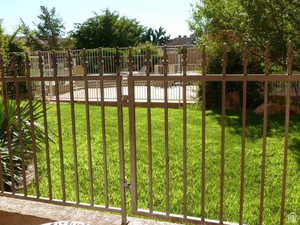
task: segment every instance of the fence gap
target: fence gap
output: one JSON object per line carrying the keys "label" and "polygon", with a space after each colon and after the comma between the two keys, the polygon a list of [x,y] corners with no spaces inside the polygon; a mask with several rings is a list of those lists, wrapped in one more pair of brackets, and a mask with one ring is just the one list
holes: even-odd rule
{"label": "fence gap", "polygon": [[65,177],[64,158],[63,146],[62,137],[62,130],[61,123],[62,125],[61,116],[61,112],[59,94],[59,84],[58,77],[57,58],[57,54],[53,51],[51,55],[52,65],[53,72],[53,76],[55,79],[55,90],[56,110],[57,119],[58,137],[59,146],[60,164],[60,169],[61,187],[62,199],[64,203],[66,201],[65,182]]}
{"label": "fence gap", "polygon": [[104,174],[104,191],[105,207],[108,208],[109,206],[109,202],[108,187],[109,183],[108,182],[108,178],[107,151],[106,132],[105,110],[104,93],[104,77],[103,79],[104,72],[104,68],[103,49],[99,48],[101,49],[98,49],[98,70],[100,81],[100,88],[101,108],[101,119],[102,139],[103,159],[104,166],[103,170]]}
{"label": "fence gap", "polygon": [[[220,157],[221,155],[220,162],[220,217],[219,215],[220,224],[223,224],[224,220],[224,183],[225,177],[224,179],[225,167],[225,130],[226,110],[226,82],[224,78],[222,81],[222,89],[221,93],[222,99],[221,105],[222,109],[221,114],[221,144]],[[225,42],[223,45],[224,51],[222,59],[222,76],[226,78],[226,73],[228,62],[228,52],[227,45]]]}
{"label": "fence gap", "polygon": [[[201,113],[202,111],[201,124],[201,153],[201,206],[200,204],[201,212],[201,221],[203,225],[205,224],[205,196],[206,190],[205,192],[206,186],[206,161],[205,163],[206,157],[206,82],[204,79],[201,84],[202,86],[202,91],[201,95],[202,97],[202,106]],[[207,66],[206,46],[204,45],[203,44],[202,51],[202,76],[206,76]]]}
{"label": "fence gap", "polygon": [[[152,99],[151,90],[151,85],[150,80],[151,79],[147,79],[147,127],[148,133],[147,131],[148,137],[148,179],[149,184],[148,197],[150,214],[154,213],[153,212],[153,162],[152,141],[152,122],[151,101],[151,97]],[[148,47],[146,51],[146,76],[149,78],[150,76],[151,66],[152,62],[151,57],[151,51],[149,47]]]}
{"label": "fence gap", "polygon": [[[289,133],[290,113],[291,97],[290,99],[291,85],[291,81],[287,81],[285,85],[286,85],[285,90],[285,97],[286,95],[285,102],[286,106],[285,109],[285,113],[284,144],[284,153],[283,164],[282,185],[281,196],[280,217],[280,225],[284,225],[285,223],[285,209],[286,193],[286,189],[288,173],[288,151],[289,139],[288,141]],[[293,62],[294,58],[292,44],[289,40],[288,47],[287,68],[288,76],[293,76]]]}
{"label": "fence gap", "polygon": [[[247,110],[247,84],[248,84],[246,80],[243,81],[242,100],[242,125],[241,146],[240,167],[240,198],[239,221],[239,225],[243,225],[244,223],[244,207],[245,177],[245,159],[246,151],[245,153],[246,136],[246,132]],[[246,42],[243,57],[243,75],[246,76],[248,75],[248,71],[249,55],[247,48],[247,44]]]}
{"label": "fence gap", "polygon": [[187,161],[188,154],[187,143],[187,110],[186,85],[187,67],[187,48],[183,46],[182,51],[182,60],[183,74],[183,78],[184,78],[182,83],[183,87],[182,86],[183,94],[183,112],[182,110],[183,116],[183,122],[182,126],[183,132],[183,150],[182,154],[183,158],[183,175],[182,173],[183,179],[183,210],[184,220],[185,218],[186,220],[188,211],[187,206],[188,202],[187,198],[188,198],[187,194],[188,182]]}
{"label": "fence gap", "polygon": [[[265,193],[266,165],[267,142],[267,138],[268,118],[268,91],[269,93],[268,86],[269,82],[267,81],[268,80],[264,81],[264,105],[263,126],[263,135],[262,140],[263,138],[262,149],[261,170],[261,177],[260,198],[260,202],[259,221],[259,225],[263,225],[264,217],[264,201]],[[265,75],[267,76],[269,75],[270,57],[270,46],[268,45],[267,44],[264,56]]]}
{"label": "fence gap", "polygon": [[166,190],[165,194],[166,208],[166,215],[169,216],[170,214],[170,180],[169,151],[169,135],[168,108],[168,80],[166,79],[168,75],[168,59],[167,48],[165,45],[163,48],[163,75],[165,79],[164,80],[164,117],[165,147],[165,186]]}
{"label": "fence gap", "polygon": [[90,203],[93,207],[94,203],[94,193],[93,164],[92,154],[91,143],[91,136],[90,121],[90,117],[89,98],[88,81],[87,77],[88,65],[87,53],[85,49],[84,49],[82,53],[83,53],[82,60],[84,70],[84,74],[83,75],[85,79],[84,79],[85,99],[85,103],[86,123],[86,133],[87,143],[88,159],[88,163],[89,183],[89,189]]}

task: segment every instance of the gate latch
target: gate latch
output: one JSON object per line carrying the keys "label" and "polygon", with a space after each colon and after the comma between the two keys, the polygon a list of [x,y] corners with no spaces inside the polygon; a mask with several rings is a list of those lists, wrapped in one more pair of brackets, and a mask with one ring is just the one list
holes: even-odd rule
{"label": "gate latch", "polygon": [[130,191],[131,185],[132,184],[126,182],[126,181],[123,183],[123,187],[127,190]]}

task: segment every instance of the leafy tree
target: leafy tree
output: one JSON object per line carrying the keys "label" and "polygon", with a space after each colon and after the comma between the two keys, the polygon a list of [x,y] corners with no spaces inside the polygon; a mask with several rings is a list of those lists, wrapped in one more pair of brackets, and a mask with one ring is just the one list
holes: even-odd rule
{"label": "leafy tree", "polygon": [[200,40],[212,40],[221,42],[226,41],[232,43],[242,42],[246,40],[249,41],[250,49],[252,54],[260,55],[268,42],[272,48],[271,53],[273,61],[278,65],[284,66],[286,57],[286,45],[288,40],[292,40],[295,46],[299,47],[300,43],[299,39],[300,29],[300,1],[292,0],[221,0],[217,1],[213,0],[199,0],[193,9],[193,16],[190,22],[191,29],[195,31]]}
{"label": "leafy tree", "polygon": [[4,31],[2,27],[2,20],[0,20],[0,56],[4,57],[5,59],[7,55],[7,37],[4,33]]}
{"label": "leafy tree", "polygon": [[7,60],[8,56],[8,53],[13,52],[23,52],[27,49],[23,40],[16,36],[19,34],[20,30],[19,28],[11,35],[9,35],[5,34],[1,24],[1,19],[0,21],[0,55],[4,57],[4,60]]}
{"label": "leafy tree", "polygon": [[25,35],[25,42],[28,47],[33,50],[46,50],[50,48],[41,40],[37,37],[36,32],[35,30],[31,30],[29,26],[25,24],[25,23],[21,18],[21,23],[20,28],[21,32]]}
{"label": "leafy tree", "polygon": [[145,29],[134,19],[130,19],[126,17],[122,17],[116,12],[112,12],[106,8],[101,15],[97,14],[93,17],[81,24],[76,24],[75,30],[72,32],[71,36],[75,39],[77,48],[87,48],[108,47],[122,47],[133,46],[138,44]]}
{"label": "leafy tree", "polygon": [[40,23],[37,26],[37,37],[41,40],[46,41],[48,44],[50,49],[58,49],[59,47],[59,38],[61,38],[64,33],[65,28],[63,24],[62,19],[57,16],[56,14],[56,10],[57,9],[53,8],[51,10],[44,6],[39,7],[41,8],[41,14],[37,17],[40,19]]}
{"label": "leafy tree", "polygon": [[35,50],[39,50],[46,49],[44,50],[55,49],[61,49],[60,39],[63,37],[65,28],[62,20],[57,14],[55,8],[49,9],[45,6],[40,6],[41,14],[37,17],[40,21],[36,26],[36,30],[32,30],[26,25],[21,18],[21,24],[22,30],[27,40],[27,44]]}
{"label": "leafy tree", "polygon": [[155,45],[163,45],[167,43],[170,39],[170,35],[166,35],[167,32],[166,31],[163,27],[159,27],[159,29],[158,30],[150,28],[146,30],[142,38],[142,41],[145,42],[149,42]]}
{"label": "leafy tree", "polygon": [[61,39],[60,44],[63,49],[74,49],[75,47],[75,42],[72,38],[69,37]]}

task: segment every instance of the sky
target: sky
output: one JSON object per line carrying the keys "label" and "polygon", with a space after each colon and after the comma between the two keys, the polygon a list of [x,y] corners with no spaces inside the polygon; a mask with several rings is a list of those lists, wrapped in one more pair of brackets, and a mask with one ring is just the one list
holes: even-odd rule
{"label": "sky", "polygon": [[118,11],[121,16],[125,16],[136,19],[143,25],[148,27],[157,28],[161,26],[165,28],[171,37],[176,37],[180,35],[191,35],[187,22],[191,16],[191,5],[195,3],[198,0],[2,0],[0,7],[0,17],[3,21],[2,24],[6,33],[13,33],[20,22],[21,17],[27,24],[34,28],[33,24],[38,22],[37,17],[40,12],[40,5],[44,5],[48,7],[56,7],[58,15],[62,18],[67,31],[71,31],[74,26],[74,23],[81,23],[94,15],[94,12],[99,13],[104,9],[108,8],[113,11]]}

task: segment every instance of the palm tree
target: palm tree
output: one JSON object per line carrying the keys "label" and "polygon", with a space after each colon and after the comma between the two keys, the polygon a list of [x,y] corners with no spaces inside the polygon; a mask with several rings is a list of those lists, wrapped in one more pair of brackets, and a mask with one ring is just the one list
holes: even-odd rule
{"label": "palm tree", "polygon": [[170,36],[165,34],[167,33],[166,31],[163,27],[159,27],[159,29],[158,30],[150,28],[146,30],[146,32],[144,34],[143,39],[142,37],[143,42],[149,42],[154,44],[155,45],[163,45],[167,43],[170,39]]}

